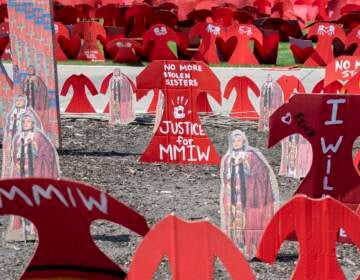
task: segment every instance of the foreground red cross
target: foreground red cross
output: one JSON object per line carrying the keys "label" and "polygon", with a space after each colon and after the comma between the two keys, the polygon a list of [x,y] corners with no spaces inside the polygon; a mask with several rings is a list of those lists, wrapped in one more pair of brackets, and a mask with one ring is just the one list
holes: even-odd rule
{"label": "foreground red cross", "polygon": [[148,229],[145,219],[139,214],[108,195],[88,185],[64,180],[44,179],[18,179],[14,180],[4,180],[0,182],[0,215],[14,215],[21,216],[33,222],[37,230],[39,238],[39,243],[34,256],[23,274],[21,279],[49,279],[55,277],[62,279],[125,279],[126,275],[119,266],[106,257],[95,244],[90,233],[90,226],[92,222],[99,219],[110,221],[123,226],[143,236],[147,233]]}

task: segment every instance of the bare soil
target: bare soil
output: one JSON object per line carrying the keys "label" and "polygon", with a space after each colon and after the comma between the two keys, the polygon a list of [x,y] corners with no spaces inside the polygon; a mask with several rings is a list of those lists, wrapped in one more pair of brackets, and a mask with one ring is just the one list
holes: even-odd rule
{"label": "bare soil", "polygon": [[[86,119],[62,119],[62,129],[63,149],[59,151],[60,161],[63,177],[85,182],[100,188],[145,216],[151,227],[171,212],[185,219],[192,220],[207,218],[216,225],[220,226],[219,196],[220,190],[219,166],[154,164],[139,163],[139,158],[152,137],[152,126],[135,123],[124,127],[112,127],[106,121]],[[203,122],[210,138],[221,155],[226,151],[227,136],[232,129],[240,128],[246,132],[250,145],[258,148],[262,151],[277,175],[280,161],[280,144],[270,150],[266,148],[267,134],[257,132],[257,124],[245,122],[223,117],[203,117]],[[96,221],[92,227],[92,234],[97,245],[113,260],[126,271],[136,248],[141,240],[139,236],[117,225],[102,221]],[[0,279],[18,279],[29,261],[36,247],[36,243],[8,243],[1,238],[0,243]],[[269,265],[256,261],[249,262],[258,279],[290,279],[298,258],[297,242],[285,242],[275,264]],[[360,272],[360,253],[355,246],[347,244],[339,244],[337,250],[338,260],[348,278],[353,280]],[[290,179],[278,176],[281,202],[289,199],[299,184],[299,180]],[[155,279],[171,279],[165,260],[156,273]],[[218,260],[214,279],[230,279]],[[4,233],[8,217],[1,217],[0,233]]]}

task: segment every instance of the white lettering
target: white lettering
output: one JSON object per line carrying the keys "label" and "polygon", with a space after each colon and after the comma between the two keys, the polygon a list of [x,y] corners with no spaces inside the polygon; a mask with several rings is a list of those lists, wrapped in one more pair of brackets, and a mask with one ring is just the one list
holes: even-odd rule
{"label": "white lettering", "polygon": [[160,151],[160,160],[163,160],[164,158],[163,154],[164,152],[169,155],[170,155],[170,160],[174,160],[172,158],[172,149],[171,145],[167,145],[169,146],[166,148],[162,145],[160,143],[159,147]]}
{"label": "white lettering", "polygon": [[105,194],[101,192],[100,195],[100,202],[96,201],[93,197],[86,198],[79,188],[78,190],[77,188],[77,192],[81,199],[85,207],[91,212],[94,206],[101,212],[105,214],[107,214],[108,209],[108,205],[107,198]]}
{"label": "white lettering", "polygon": [[329,155],[327,159],[326,170],[326,174],[329,175],[330,175],[331,171],[331,156]]}
{"label": "white lettering", "polygon": [[0,208],[4,207],[3,206],[1,195],[5,196],[7,199],[11,201],[15,199],[16,194],[21,197],[28,206],[32,207],[34,206],[30,198],[16,186],[12,186],[9,192],[1,188],[0,189]]}
{"label": "white lettering", "polygon": [[331,99],[327,100],[326,104],[332,104],[332,107],[331,120],[325,121],[325,125],[333,125],[342,124],[343,122],[342,120],[338,120],[336,119],[337,115],[338,107],[339,104],[343,104],[346,102],[345,98],[340,98],[342,99]]}
{"label": "white lettering", "polygon": [[54,187],[55,186],[49,185],[47,188],[47,190],[45,190],[41,187],[38,185],[33,185],[32,189],[33,195],[33,197],[35,204],[39,206],[41,203],[41,196],[46,199],[51,200],[52,198],[52,193],[54,193],[58,199],[64,206],[68,208],[69,206],[68,202],[66,200],[59,190]]}
{"label": "white lettering", "polygon": [[173,156],[174,160],[177,160],[177,157],[178,153],[182,153],[182,157],[181,157],[184,162],[186,159],[185,146],[177,147],[179,146],[174,145],[173,150]]}
{"label": "white lettering", "polygon": [[332,191],[334,188],[328,185],[328,178],[326,175],[323,180],[323,189],[328,191]]}
{"label": "white lettering", "polygon": [[72,193],[72,191],[68,186],[67,191],[68,195],[71,203],[73,207],[75,207],[76,209],[77,205]]}
{"label": "white lettering", "polygon": [[332,144],[330,144],[327,146],[326,147],[325,140],[322,136],[321,139],[321,144],[322,150],[324,154],[328,153],[330,150],[334,153],[336,153],[340,146],[342,142],[343,136],[340,136],[337,141],[335,145],[335,146]]}
{"label": "white lettering", "polygon": [[173,72],[176,68],[177,67],[173,64],[164,64],[164,70],[167,71],[172,70]]}
{"label": "white lettering", "polygon": [[206,154],[200,151],[200,147],[198,146],[197,145],[197,150],[199,159],[200,161],[204,159],[204,160],[208,161],[209,157],[210,149],[210,147],[207,147],[207,149]]}

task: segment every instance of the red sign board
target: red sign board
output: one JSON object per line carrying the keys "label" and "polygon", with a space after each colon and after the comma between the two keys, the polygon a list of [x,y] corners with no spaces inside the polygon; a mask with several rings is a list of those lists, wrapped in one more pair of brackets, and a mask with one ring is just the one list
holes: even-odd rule
{"label": "red sign board", "polygon": [[33,258],[23,274],[21,279],[125,279],[126,275],[119,266],[111,261],[95,244],[90,233],[90,227],[92,222],[99,219],[119,224],[143,236],[147,233],[148,227],[144,218],[139,214],[105,193],[93,187],[80,183],[62,180],[33,178],[29,179],[1,180],[0,185],[0,215],[15,215],[24,217],[34,223],[39,237],[39,244]]}
{"label": "red sign board", "polygon": [[325,195],[331,196],[345,203],[354,210],[360,205],[360,179],[353,165],[352,152],[353,143],[360,134],[360,130],[357,125],[358,121],[353,112],[359,111],[360,105],[360,96],[354,95],[314,95],[300,94],[294,96],[286,103],[273,113],[270,119],[269,148],[284,138],[293,134],[298,133],[305,137],[312,146],[313,156],[312,165],[308,174],[298,188],[297,193],[302,193],[314,198],[319,198]]}
{"label": "red sign board", "polygon": [[198,96],[204,92],[211,96],[219,103],[221,102],[220,82],[214,74],[206,64],[202,62],[174,61],[154,61],[145,68],[137,77],[137,95],[139,99],[153,89],[161,89],[164,95],[164,113],[158,128],[152,140],[142,156],[140,160],[146,162],[163,162],[178,163],[201,164],[219,164],[220,159],[218,154],[204,130],[197,114],[198,110],[197,101]]}
{"label": "red sign board", "polygon": [[347,279],[337,261],[336,254],[336,244],[339,231],[344,228],[354,243],[360,248],[360,218],[353,212],[338,201],[330,197],[319,199],[311,199],[300,194],[284,205],[275,215],[267,227],[262,237],[261,243],[258,248],[257,257],[262,260],[269,263],[273,263],[282,243],[286,240],[289,234],[295,232],[299,243],[300,251],[299,261],[293,274],[292,279],[306,280],[309,279]]}
{"label": "red sign board", "polygon": [[169,262],[172,274],[172,279],[185,280],[214,279],[214,257],[218,257],[228,272],[231,279],[238,280],[251,280],[255,279],[250,267],[240,252],[227,236],[220,230],[207,221],[189,222],[180,219],[173,215],[167,217],[155,226],[146,236],[136,252],[129,270],[128,276],[127,280],[152,279],[162,259],[166,256],[169,258]]}
{"label": "red sign board", "polygon": [[360,71],[360,57],[358,56],[340,56],[335,59],[330,63],[326,66],[325,73],[325,81],[324,83],[326,87],[328,85],[335,81],[339,81],[343,84],[344,84],[350,80]]}

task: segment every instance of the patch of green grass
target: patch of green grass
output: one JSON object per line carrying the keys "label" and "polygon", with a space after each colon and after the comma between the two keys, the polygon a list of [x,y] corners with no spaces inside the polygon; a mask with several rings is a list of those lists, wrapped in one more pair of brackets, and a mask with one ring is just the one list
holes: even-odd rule
{"label": "patch of green grass", "polygon": [[292,53],[290,49],[290,44],[287,42],[283,42],[279,43],[279,44],[277,60],[277,65],[280,66],[287,66],[294,65],[295,63]]}

